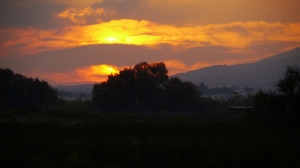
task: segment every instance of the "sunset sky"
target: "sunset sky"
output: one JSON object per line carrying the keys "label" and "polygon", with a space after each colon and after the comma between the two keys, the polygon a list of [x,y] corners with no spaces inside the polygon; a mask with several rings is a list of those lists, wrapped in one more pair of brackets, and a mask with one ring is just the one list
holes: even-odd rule
{"label": "sunset sky", "polygon": [[229,65],[241,63],[250,63],[300,46],[300,0],[294,0],[1,0],[0,5],[0,67],[11,69],[15,72],[31,77],[46,80],[52,85],[63,84],[95,83],[105,80],[108,74],[117,73],[120,69],[132,66],[142,61],[153,62],[165,62],[171,76],[178,73],[218,64],[225,64]]}

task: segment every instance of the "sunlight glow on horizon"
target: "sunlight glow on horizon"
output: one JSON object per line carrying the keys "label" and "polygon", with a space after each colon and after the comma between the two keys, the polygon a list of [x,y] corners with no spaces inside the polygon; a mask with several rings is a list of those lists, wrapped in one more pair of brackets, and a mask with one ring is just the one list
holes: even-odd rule
{"label": "sunlight glow on horizon", "polygon": [[119,72],[118,68],[113,66],[104,64],[105,65],[92,66],[87,69],[89,72],[89,70],[92,71],[92,74],[97,75],[97,74],[102,75],[108,75],[112,74],[119,73]]}
{"label": "sunlight glow on horizon", "polygon": [[[71,71],[63,73],[59,72],[45,72],[43,73],[39,72],[35,72],[27,74],[26,75],[34,77],[37,77],[41,79],[47,79],[48,82],[53,85],[62,84],[72,84],[95,83],[100,83],[105,81],[108,79],[108,75],[114,74],[118,74],[120,70],[124,69],[125,68],[130,68],[133,66],[125,66],[119,67],[111,65],[103,64],[99,65],[94,65],[75,69]],[[203,62],[198,62],[191,65],[187,65],[181,61],[179,60],[164,60],[165,65],[169,72],[168,75],[171,76],[180,73],[198,69],[203,68],[217,64],[211,64],[213,63]],[[228,61],[227,60],[226,65],[232,65],[237,63],[238,62],[232,61]]]}
{"label": "sunlight glow on horizon", "polygon": [[119,68],[116,67],[111,65],[101,64],[103,65],[93,65],[88,67],[80,68],[76,69],[76,74],[77,74],[83,78],[87,78],[84,80],[91,81],[97,81],[100,79],[98,78],[103,78],[103,76],[107,76],[111,74],[119,73]]}
{"label": "sunlight glow on horizon", "polygon": [[107,80],[108,75],[119,73],[119,70],[123,67],[117,67],[112,65],[102,64],[100,65],[93,65],[85,67],[78,68],[64,73],[58,72],[33,72],[28,74],[28,76],[34,76],[43,79],[48,79],[51,84],[55,84],[74,83],[99,83],[104,81]]}

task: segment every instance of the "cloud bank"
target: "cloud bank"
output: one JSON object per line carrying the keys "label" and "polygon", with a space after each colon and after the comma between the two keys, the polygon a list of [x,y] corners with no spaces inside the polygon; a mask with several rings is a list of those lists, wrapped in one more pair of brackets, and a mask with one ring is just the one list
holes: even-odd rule
{"label": "cloud bank", "polygon": [[[1,33],[9,35],[9,38],[1,43],[1,49],[12,48],[20,55],[35,54],[43,51],[61,49],[79,46],[95,44],[115,44],[142,45],[154,48],[159,47],[159,45],[166,44],[173,46],[175,50],[179,50],[202,46],[221,46],[239,49],[245,48],[253,45],[271,43],[291,43],[296,45],[300,45],[300,23],[283,23],[277,22],[273,23],[269,23],[261,21],[255,22],[234,22],[226,24],[193,25],[187,26],[178,26],[159,24],[144,20],[140,20],[142,21],[128,19],[116,20],[90,25],[79,25],[69,26],[61,29],[45,30],[32,28],[15,30],[11,29],[7,30],[1,30]],[[3,56],[9,53],[2,53]]]}
{"label": "cloud bank", "polygon": [[216,64],[228,64],[250,62],[300,46],[300,0],[294,0],[245,0],[241,1],[223,0],[163,0],[35,0],[5,0],[0,2],[0,66],[13,68],[21,72],[51,80],[56,82],[97,81],[104,80],[102,70],[95,71],[95,67],[114,67],[117,71],[123,66],[130,66],[141,61],[164,61],[172,74]]}

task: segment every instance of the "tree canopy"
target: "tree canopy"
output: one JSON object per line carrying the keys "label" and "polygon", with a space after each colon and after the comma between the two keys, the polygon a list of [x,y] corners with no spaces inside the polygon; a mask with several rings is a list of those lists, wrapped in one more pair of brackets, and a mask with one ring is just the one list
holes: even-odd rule
{"label": "tree canopy", "polygon": [[54,103],[58,99],[57,95],[57,91],[53,88],[46,82],[38,79],[28,78],[20,74],[15,74],[12,70],[8,69],[2,69],[1,67],[0,72],[0,107],[15,108],[30,107],[39,108]]}
{"label": "tree canopy", "polygon": [[298,66],[288,66],[285,72],[284,73],[284,77],[277,82],[276,85],[277,86],[279,91],[282,93],[285,98],[285,106],[288,110],[295,111],[300,111],[300,104],[299,106],[300,100],[300,70]]}
{"label": "tree canopy", "polygon": [[277,82],[276,85],[283,94],[287,96],[296,96],[300,94],[300,71],[299,67],[295,66],[288,66],[285,72],[284,73],[284,77]]}
{"label": "tree canopy", "polygon": [[290,112],[299,115],[300,107],[300,70],[298,66],[287,66],[287,68],[285,72],[284,73],[284,77],[280,79],[279,80],[276,84],[277,88],[277,91],[266,93],[262,91],[258,92],[254,97],[254,101],[256,105],[257,108],[264,109],[268,109],[269,111],[276,112]]}
{"label": "tree canopy", "polygon": [[175,111],[190,110],[196,103],[201,93],[198,91],[196,86],[189,82],[184,82],[176,77],[169,78],[167,69],[164,63],[161,62],[157,63],[152,63],[142,62],[137,64],[132,68],[127,68],[122,70],[118,73],[109,75],[107,80],[99,84],[95,84],[93,88],[93,101],[99,110],[108,111],[143,111],[170,110]]}

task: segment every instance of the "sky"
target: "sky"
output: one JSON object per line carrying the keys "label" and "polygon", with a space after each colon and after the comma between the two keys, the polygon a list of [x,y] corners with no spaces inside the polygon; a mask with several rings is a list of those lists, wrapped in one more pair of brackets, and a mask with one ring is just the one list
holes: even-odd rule
{"label": "sky", "polygon": [[59,84],[70,85],[85,83],[98,83],[106,80],[108,74],[117,73],[124,68],[131,67],[140,62],[164,62],[169,70],[169,75],[172,75],[213,65],[228,65],[249,63],[296,48],[300,46],[300,0],[295,0],[1,0],[0,5],[0,68],[10,68],[15,72],[34,78],[44,80],[55,86]]}

